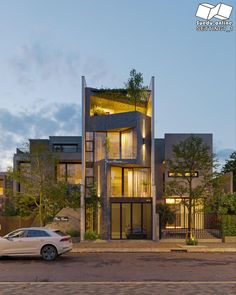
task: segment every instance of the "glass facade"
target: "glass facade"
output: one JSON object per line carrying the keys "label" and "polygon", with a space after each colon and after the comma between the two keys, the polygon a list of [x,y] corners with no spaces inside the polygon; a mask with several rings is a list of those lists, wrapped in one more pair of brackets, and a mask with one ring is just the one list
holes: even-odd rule
{"label": "glass facade", "polygon": [[135,159],[137,155],[137,142],[136,133],[131,129],[123,132],[121,132],[121,148],[122,152],[121,157],[123,159]]}
{"label": "glass facade", "polygon": [[115,167],[111,167],[111,196],[114,197],[122,197],[120,196],[129,197],[150,197],[150,169],[146,168],[127,168]]}
{"label": "glass facade", "polygon": [[95,161],[99,161],[105,159],[105,149],[106,137],[106,133],[104,132],[96,132],[95,135]]}
{"label": "glass facade", "polygon": [[108,144],[107,142],[108,148],[108,158],[111,159],[119,159],[120,157],[120,133],[118,132],[107,132]]}
{"label": "glass facade", "polygon": [[62,181],[64,181],[70,184],[80,184],[82,180],[82,168],[81,164],[77,163],[61,163],[57,165],[57,180]]}
{"label": "glass facade", "polygon": [[111,238],[114,239],[120,239],[120,227],[121,223],[120,216],[120,204],[118,203],[116,204],[112,204],[111,213],[111,227],[112,229],[111,234]]}
{"label": "glass facade", "polygon": [[151,203],[147,203],[135,202],[129,203],[125,202],[123,203],[120,202],[116,203],[111,203],[111,239],[152,239],[152,219],[151,210],[152,206]]}
{"label": "glass facade", "polygon": [[122,195],[122,169],[119,167],[111,167],[111,196],[114,197],[121,197]]}
{"label": "glass facade", "polygon": [[108,159],[135,159],[137,156],[137,138],[136,133],[133,129],[129,129],[129,130],[121,132],[95,132],[95,161],[99,161],[105,159],[106,153],[107,148],[107,155]]}

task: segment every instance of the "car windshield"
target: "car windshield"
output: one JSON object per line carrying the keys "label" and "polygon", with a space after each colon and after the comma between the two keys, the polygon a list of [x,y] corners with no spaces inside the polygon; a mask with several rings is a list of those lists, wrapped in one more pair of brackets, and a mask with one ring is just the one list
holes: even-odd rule
{"label": "car windshield", "polygon": [[25,231],[23,230],[18,230],[13,232],[12,232],[8,234],[5,236],[4,235],[5,238],[9,237],[14,238],[19,238],[24,236],[25,235]]}

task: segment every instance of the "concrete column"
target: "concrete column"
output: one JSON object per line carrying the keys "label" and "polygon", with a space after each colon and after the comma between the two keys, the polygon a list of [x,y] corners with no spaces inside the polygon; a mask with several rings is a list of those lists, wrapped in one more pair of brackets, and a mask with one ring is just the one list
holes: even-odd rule
{"label": "concrete column", "polygon": [[85,176],[86,166],[85,147],[85,89],[86,85],[85,78],[86,77],[82,76],[82,178],[81,189],[80,208],[80,240],[82,241],[84,240],[85,226]]}

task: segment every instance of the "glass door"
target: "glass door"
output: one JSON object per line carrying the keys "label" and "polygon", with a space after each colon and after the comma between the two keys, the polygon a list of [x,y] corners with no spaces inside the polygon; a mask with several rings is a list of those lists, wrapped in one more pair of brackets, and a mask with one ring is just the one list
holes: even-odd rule
{"label": "glass door", "polygon": [[111,203],[111,239],[151,239],[152,235],[152,218],[151,203],[145,203],[132,202],[128,203]]}

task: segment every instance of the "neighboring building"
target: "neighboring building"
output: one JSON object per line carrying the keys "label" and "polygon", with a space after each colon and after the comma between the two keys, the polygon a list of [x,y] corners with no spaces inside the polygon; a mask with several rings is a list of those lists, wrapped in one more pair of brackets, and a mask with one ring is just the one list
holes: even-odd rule
{"label": "neighboring building", "polygon": [[[21,171],[26,171],[30,165],[29,160],[29,154],[35,147],[42,146],[47,149],[55,153],[55,154],[58,159],[58,163],[54,170],[56,175],[56,179],[65,181],[70,184],[81,184],[82,179],[81,170],[81,136],[50,136],[49,139],[29,139],[29,149],[17,148],[16,154],[14,154],[14,169],[18,169]],[[14,182],[14,191],[21,191],[22,189],[19,183]]]}
{"label": "neighboring building", "polygon": [[[174,211],[176,216],[174,224],[167,225],[167,228],[184,229],[188,228],[188,210],[181,201],[181,197],[170,196],[163,201],[162,197],[164,194],[164,190],[165,184],[169,181],[173,180],[173,173],[167,170],[165,165],[167,160],[173,160],[173,151],[172,153],[173,146],[185,140],[193,134],[184,133],[180,134],[176,133],[174,134],[165,134],[164,139],[156,139],[155,142],[156,147],[155,151],[156,155],[156,167],[157,171],[156,175],[157,191],[157,202],[161,201],[169,205]],[[198,205],[194,207],[194,216],[193,220],[195,229],[203,229],[207,226],[209,226],[209,223],[203,211],[203,205],[198,204]],[[212,154],[213,150],[212,149],[213,146],[212,141],[213,141],[212,134],[196,134],[195,132],[194,136],[201,138],[203,143],[207,145],[209,149],[209,154]],[[197,170],[196,174],[193,179],[193,186],[196,186],[201,180],[201,174]],[[181,176],[179,179],[181,180]]]}

